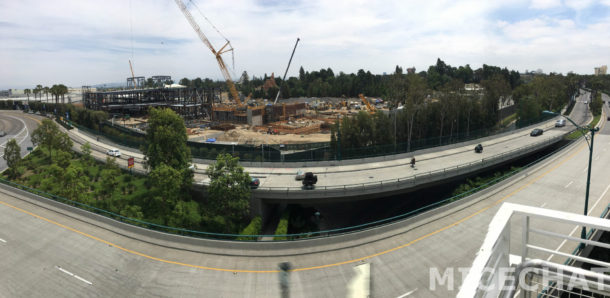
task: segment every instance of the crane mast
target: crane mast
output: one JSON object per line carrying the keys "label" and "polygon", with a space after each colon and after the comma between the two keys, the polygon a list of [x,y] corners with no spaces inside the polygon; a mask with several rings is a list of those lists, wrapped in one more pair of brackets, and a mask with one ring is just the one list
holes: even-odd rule
{"label": "crane mast", "polygon": [[229,90],[233,98],[239,107],[243,105],[240,99],[234,83],[229,72],[221,55],[226,52],[233,51],[233,49],[228,40],[222,48],[218,51],[215,50],[213,46],[204,34],[200,27],[194,19],[182,1],[183,0],[174,0],[192,27],[195,31],[202,42],[211,50],[214,55],[216,59],[229,88]]}
{"label": "crane mast", "polygon": [[129,59],[130,71],[131,69],[132,78],[134,85],[134,89],[137,89],[137,82],[136,82],[134,73],[131,61]]}

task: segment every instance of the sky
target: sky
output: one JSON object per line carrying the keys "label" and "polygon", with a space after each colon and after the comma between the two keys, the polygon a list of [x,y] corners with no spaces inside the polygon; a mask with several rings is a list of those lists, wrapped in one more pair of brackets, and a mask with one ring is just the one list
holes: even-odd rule
{"label": "sky", "polygon": [[[300,65],[308,71],[331,67],[336,74],[340,72],[351,73],[363,68],[377,74],[392,73],[397,65],[425,70],[439,58],[453,66],[470,64],[473,69],[488,64],[521,71],[541,69],[545,72],[592,74],[594,67],[610,64],[610,0],[512,0],[508,1],[452,0],[436,0],[422,1],[396,0],[183,0],[206,36],[217,50],[224,45],[226,37],[234,48],[234,57],[229,53],[222,55],[236,81],[245,70],[251,76],[282,75],[297,37],[301,38],[288,75],[297,76]],[[173,0],[52,0],[0,0],[0,89],[15,88],[32,88],[38,84],[48,86],[61,83],[71,87],[124,81],[130,76],[129,59],[133,64],[135,76],[171,75],[175,82],[184,77],[222,79],[222,75],[213,54],[198,37]]]}

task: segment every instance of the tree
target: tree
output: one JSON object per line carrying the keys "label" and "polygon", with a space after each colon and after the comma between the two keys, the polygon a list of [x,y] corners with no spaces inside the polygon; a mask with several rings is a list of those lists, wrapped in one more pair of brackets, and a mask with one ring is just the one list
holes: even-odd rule
{"label": "tree", "polygon": [[31,89],[24,89],[24,93],[27,97],[27,100],[29,106],[29,96],[31,93]]}
{"label": "tree", "polygon": [[414,123],[416,114],[419,107],[423,101],[426,94],[426,86],[425,82],[419,75],[413,74],[407,74],[408,86],[408,90],[404,112],[406,114],[407,126],[407,151],[411,151],[411,139],[412,141]]}
{"label": "tree", "polygon": [[91,152],[91,146],[89,142],[87,142],[81,146],[81,150],[82,156],[83,161],[87,164],[91,164],[92,159]]}
{"label": "tree", "polygon": [[16,167],[20,161],[21,159],[21,149],[15,139],[10,139],[7,143],[4,152],[4,157],[3,155],[4,161],[5,159],[10,170],[10,176],[14,178],[16,171]]}
{"label": "tree", "polygon": [[68,94],[68,90],[67,86],[66,86],[62,84],[58,85],[58,93],[62,98],[62,103],[65,103],[64,99],[64,95],[67,94]]}
{"label": "tree", "polygon": [[603,104],[603,103],[600,92],[596,92],[595,96],[591,101],[589,104],[590,108],[591,111],[594,116],[601,115]]}
{"label": "tree", "polygon": [[162,164],[172,167],[173,169],[180,170],[187,168],[191,160],[191,155],[190,150],[186,143],[188,139],[183,119],[172,110],[167,108],[162,109],[150,108],[148,125],[149,124],[146,135],[146,143],[144,150],[146,165],[153,169]]}
{"label": "tree", "polygon": [[37,95],[38,93],[39,99],[41,102],[42,93],[44,90],[43,86],[39,84],[36,87],[37,93],[36,91]]}
{"label": "tree", "polygon": [[53,85],[50,89],[50,93],[54,96],[55,100],[55,101],[56,106],[59,102],[59,97],[61,94],[61,87],[58,85]]}
{"label": "tree", "polygon": [[215,163],[210,164],[206,172],[210,179],[210,184],[208,188],[209,199],[215,214],[224,214],[233,220],[240,221],[246,219],[249,212],[250,186],[251,179],[249,175],[239,163],[239,158],[231,156],[230,154],[219,154]]}
{"label": "tree", "polygon": [[40,145],[41,147],[45,147],[49,152],[49,157],[52,158],[52,149],[57,149],[67,151],[71,150],[72,145],[72,141],[66,133],[62,133],[57,125],[50,119],[43,119],[41,123],[32,133],[31,139],[33,144],[36,146]]}
{"label": "tree", "polygon": [[494,126],[498,120],[498,104],[500,100],[505,101],[508,99],[512,91],[508,82],[501,74],[494,74],[491,78],[487,79],[481,81],[481,85],[485,88],[485,95],[483,101],[483,107],[486,118],[484,121],[488,127]]}
{"label": "tree", "polygon": [[191,86],[191,82],[188,78],[184,77],[186,78],[182,78],[179,82],[179,84],[184,86],[189,87]]}
{"label": "tree", "polygon": [[97,190],[97,196],[102,199],[107,199],[111,198],[113,193],[116,189],[119,184],[118,177],[121,175],[120,170],[116,162],[116,158],[114,157],[107,156],[106,161],[104,168],[100,171],[100,183],[101,187]]}
{"label": "tree", "polygon": [[88,203],[87,199],[89,195],[88,191],[90,187],[90,182],[89,178],[85,175],[82,168],[71,164],[64,171],[62,178],[62,186],[60,190],[59,195],[70,199],[85,203]]}
{"label": "tree", "polygon": [[50,89],[48,86],[46,86],[42,89],[44,89],[44,92],[46,96],[46,100],[48,103],[48,96]]}
{"label": "tree", "polygon": [[178,227],[190,229],[197,229],[200,224],[202,219],[198,204],[194,201],[187,201],[179,200],[176,204],[168,220],[168,226]]}

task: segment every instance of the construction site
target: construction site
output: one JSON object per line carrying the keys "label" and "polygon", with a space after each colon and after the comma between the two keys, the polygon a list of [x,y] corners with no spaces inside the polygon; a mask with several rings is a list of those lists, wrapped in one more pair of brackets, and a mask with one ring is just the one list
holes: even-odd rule
{"label": "construction site", "polygon": [[[153,76],[147,80],[156,87],[146,87],[146,77],[135,75],[131,60],[129,62],[131,76],[126,79],[126,89],[109,91],[92,91],[88,86],[83,86],[83,105],[89,109],[106,111],[114,118],[121,119],[118,123],[127,127],[144,131],[147,125],[147,111],[152,107],[172,109],[184,119],[190,140],[212,143],[249,144],[292,144],[322,142],[330,142],[330,127],[344,116],[364,110],[374,113],[380,110],[388,110],[381,99],[368,99],[362,95],[358,99],[340,98],[311,98],[289,99],[279,102],[281,86],[276,85],[273,74],[261,88],[275,87],[278,91],[274,99],[252,98],[251,92],[247,97],[239,93],[224,61],[222,54],[234,51],[229,40],[217,51],[205,35],[183,2],[176,0],[176,3],[201,41],[205,44],[215,57],[226,82],[227,90],[194,88],[173,83],[170,76]],[[284,82],[300,39],[297,38],[282,80]]]}

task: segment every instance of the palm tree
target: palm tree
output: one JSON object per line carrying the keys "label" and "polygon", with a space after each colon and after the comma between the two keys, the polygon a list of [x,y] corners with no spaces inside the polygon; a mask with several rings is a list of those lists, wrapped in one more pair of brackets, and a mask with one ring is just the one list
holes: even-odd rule
{"label": "palm tree", "polygon": [[27,100],[29,106],[29,96],[31,93],[31,89],[24,89],[24,93],[27,97]]}
{"label": "palm tree", "polygon": [[32,91],[34,95],[34,100],[35,100],[37,96],[40,91],[39,89],[35,88],[33,88]]}
{"label": "palm tree", "polygon": [[35,89],[39,91],[37,92],[39,95],[39,101],[41,101],[42,92],[43,90],[43,86],[39,84],[35,87],[37,88]]}
{"label": "palm tree", "polygon": [[58,85],[54,85],[50,88],[50,92],[55,98],[55,104],[58,104],[59,96],[59,87]]}
{"label": "palm tree", "polygon": [[66,103],[65,102],[64,95],[68,93],[68,89],[66,85],[61,84],[57,87],[59,87],[59,94],[61,95],[62,99],[62,104]]}
{"label": "palm tree", "polygon": [[42,89],[44,89],[44,92],[46,96],[46,100],[48,104],[48,96],[50,89],[48,86],[46,86]]}

